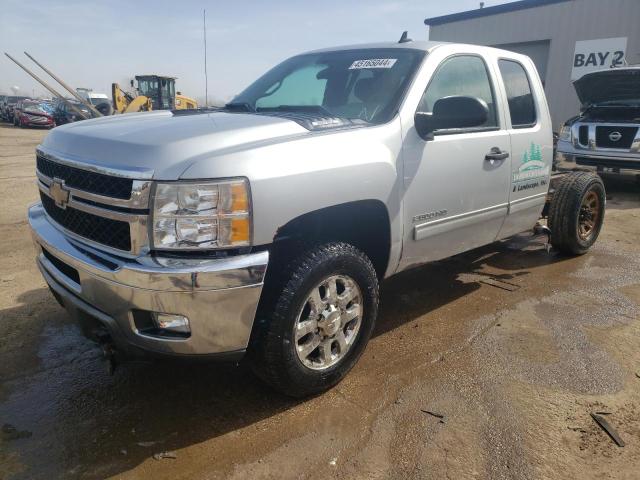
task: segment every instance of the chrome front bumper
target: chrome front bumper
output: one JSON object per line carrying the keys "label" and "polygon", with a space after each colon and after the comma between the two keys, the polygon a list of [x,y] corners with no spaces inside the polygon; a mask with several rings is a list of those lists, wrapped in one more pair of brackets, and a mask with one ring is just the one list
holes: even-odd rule
{"label": "chrome front bumper", "polygon": [[611,170],[623,174],[637,174],[640,170],[640,153],[627,151],[622,151],[611,149],[591,149],[576,148],[571,142],[561,141],[558,143],[557,152],[554,161],[554,168],[558,171],[571,171],[575,170],[596,171]]}
{"label": "chrome front bumper", "polygon": [[[231,357],[239,356],[246,350],[251,332],[268,262],[268,251],[219,259],[194,259],[156,258],[148,255],[133,259],[127,259],[102,252],[66,236],[48,218],[40,203],[29,208],[28,218],[37,251],[37,263],[46,281],[72,316],[88,315],[106,327],[114,343],[125,351],[166,355],[216,355]],[[183,315],[189,319],[191,335],[183,339],[149,336],[137,330],[132,313],[137,310]],[[67,265],[78,272],[77,282],[68,275]],[[61,262],[57,267],[43,252],[44,248],[53,257]]]}

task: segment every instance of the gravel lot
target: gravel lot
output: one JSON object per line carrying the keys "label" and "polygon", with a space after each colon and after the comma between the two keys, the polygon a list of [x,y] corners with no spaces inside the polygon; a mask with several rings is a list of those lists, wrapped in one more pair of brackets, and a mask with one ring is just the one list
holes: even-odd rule
{"label": "gravel lot", "polygon": [[[547,252],[542,239],[525,235],[402,274],[383,284],[381,312],[376,333],[359,364],[336,389],[312,399],[297,401],[282,397],[262,385],[243,367],[181,363],[125,364],[111,377],[98,349],[84,339],[48,291],[33,262],[33,251],[25,218],[26,206],[37,199],[34,171],[34,149],[47,131],[14,128],[0,123],[0,359],[0,479],[101,478],[146,479],[289,478],[451,478],[545,478],[639,478],[640,459],[640,189],[635,183],[607,179],[608,199],[605,228],[595,248],[585,256],[571,259]],[[627,445],[619,448],[590,417],[591,412],[602,412]],[[172,452],[176,458],[153,459],[159,452]]]}

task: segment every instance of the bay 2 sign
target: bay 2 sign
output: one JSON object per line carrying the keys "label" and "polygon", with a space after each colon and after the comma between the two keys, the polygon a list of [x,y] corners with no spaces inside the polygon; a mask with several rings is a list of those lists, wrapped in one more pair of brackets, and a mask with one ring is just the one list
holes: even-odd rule
{"label": "bay 2 sign", "polygon": [[619,37],[617,38],[609,38],[579,41],[576,42],[571,76],[571,80],[576,80],[585,74],[590,72],[624,65],[624,60],[626,52],[627,37]]}

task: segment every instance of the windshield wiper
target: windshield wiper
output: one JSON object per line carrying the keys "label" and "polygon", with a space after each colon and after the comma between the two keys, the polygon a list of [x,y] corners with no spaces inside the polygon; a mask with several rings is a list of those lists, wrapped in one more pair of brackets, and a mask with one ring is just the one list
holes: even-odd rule
{"label": "windshield wiper", "polygon": [[225,109],[228,110],[233,110],[237,111],[237,110],[249,112],[254,113],[256,112],[256,109],[250,103],[246,102],[231,102],[226,104],[225,105]]}
{"label": "windshield wiper", "polygon": [[258,112],[279,111],[320,113],[327,116],[337,118],[335,117],[339,117],[320,105],[278,105],[280,106],[268,107],[261,107],[257,109]]}
{"label": "windshield wiper", "polygon": [[606,101],[593,104],[590,106],[597,107],[609,106],[616,107],[636,107],[640,105],[640,102],[631,101],[617,100],[610,101]]}

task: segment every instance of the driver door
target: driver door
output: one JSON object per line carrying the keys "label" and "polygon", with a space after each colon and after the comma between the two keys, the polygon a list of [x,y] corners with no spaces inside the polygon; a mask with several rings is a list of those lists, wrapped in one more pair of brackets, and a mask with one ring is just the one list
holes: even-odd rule
{"label": "driver door", "polygon": [[454,54],[440,61],[429,81],[418,107],[419,112],[432,112],[435,102],[442,98],[452,96],[470,96],[485,101],[489,109],[486,123],[473,127],[436,130],[426,140],[420,137],[414,127],[407,130],[403,144],[404,180],[405,184],[404,217],[405,232],[401,268],[451,256],[495,241],[507,214],[510,182],[510,138],[499,111],[496,90],[489,65],[481,54]]}

